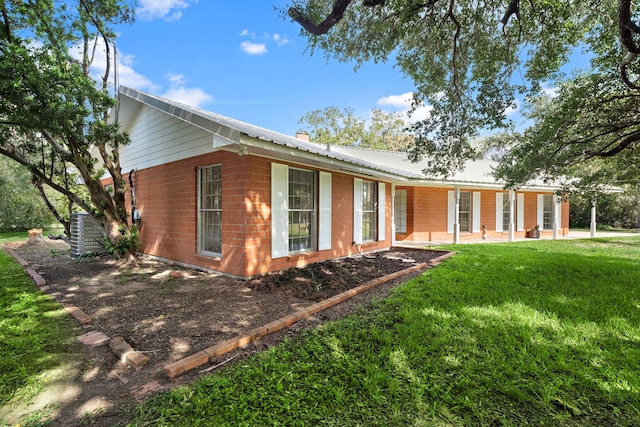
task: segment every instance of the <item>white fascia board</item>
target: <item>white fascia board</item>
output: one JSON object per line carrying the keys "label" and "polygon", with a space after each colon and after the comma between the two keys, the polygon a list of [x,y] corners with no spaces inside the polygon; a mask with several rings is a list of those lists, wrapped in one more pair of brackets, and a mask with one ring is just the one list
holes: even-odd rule
{"label": "white fascia board", "polygon": [[238,142],[232,140],[221,135],[214,133],[213,134],[213,146],[214,150],[218,149],[232,145],[239,145]]}
{"label": "white fascia board", "polygon": [[[443,180],[439,181],[413,180],[408,180],[408,185],[427,187],[442,187],[453,188],[457,187],[474,190],[482,190],[505,191],[504,185],[501,183],[483,183],[473,182],[451,181]],[[538,186],[527,186],[516,189],[516,192],[554,192],[561,188],[560,187],[548,186],[550,187]]]}

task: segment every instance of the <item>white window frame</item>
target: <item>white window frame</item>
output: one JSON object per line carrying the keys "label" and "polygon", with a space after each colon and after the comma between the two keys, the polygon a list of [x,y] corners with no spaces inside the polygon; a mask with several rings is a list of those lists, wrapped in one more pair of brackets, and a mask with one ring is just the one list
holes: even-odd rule
{"label": "white window frame", "polygon": [[[547,230],[552,229],[553,225],[553,217],[554,213],[553,206],[553,194],[537,194],[537,224],[541,230]],[[544,222],[545,214],[549,216],[550,221],[548,229],[544,226],[545,220]],[[548,207],[544,205],[550,200],[551,202]],[[544,209],[550,207],[552,210]]]}
{"label": "white window frame", "polygon": [[[317,249],[318,231],[318,204],[317,200],[318,196],[318,175],[317,171],[291,167],[288,170],[288,247],[289,253],[293,253],[314,251]],[[307,225],[309,233],[304,235],[308,238],[308,243],[303,246],[295,248],[291,246],[296,246],[295,240],[298,239],[298,244],[300,244],[299,236],[295,236],[295,233],[292,233],[291,228],[294,224],[292,220],[292,216],[307,217],[308,221]],[[306,197],[301,197],[300,194],[296,194],[295,189],[291,186],[308,186],[309,184],[311,188],[311,196],[305,201]],[[293,182],[292,177],[297,171],[307,177],[311,177],[311,182]],[[299,199],[297,204],[295,199]],[[305,224],[301,222],[298,224]]]}
{"label": "white window frame", "polygon": [[[472,192],[468,191],[460,191],[459,215],[458,219],[458,223],[460,227],[460,232],[468,233],[472,232],[473,214],[473,197]],[[467,195],[468,195],[469,204],[468,207],[468,211],[463,209],[462,201],[464,193],[466,199]],[[468,221],[464,229],[461,220],[462,214],[468,214]]]}
{"label": "white window frame", "polygon": [[[210,256],[222,256],[222,217],[223,213],[222,206],[222,169],[221,164],[216,164],[197,168],[198,191],[197,206],[198,217],[197,220],[197,250],[199,254]],[[218,179],[213,179],[209,182],[216,183],[211,188],[214,192],[208,195],[203,194],[203,175],[206,171],[217,169],[217,175]],[[212,197],[211,203],[203,203],[203,197]],[[209,223],[204,224],[211,215],[212,213],[214,221]],[[214,236],[206,236],[206,232],[213,232]]]}
{"label": "white window frame", "polygon": [[363,186],[365,182],[374,184],[373,194],[377,197],[375,209],[371,212],[375,212],[376,217],[374,223],[376,226],[376,235],[372,240],[368,239],[364,242],[381,241],[385,240],[386,222],[386,204],[385,200],[386,194],[386,184],[381,182],[365,181],[360,178],[354,178],[354,218],[353,241],[357,244],[363,244],[363,199],[364,195]]}
{"label": "white window frame", "polygon": [[407,196],[408,192],[407,189],[396,189],[395,192],[394,210],[395,228],[395,232],[401,234],[407,234]]}
{"label": "white window frame", "polygon": [[[290,255],[289,246],[289,207],[289,166],[273,162],[271,166],[271,255],[273,259]],[[317,221],[316,234],[317,250],[331,249],[331,221],[332,209],[331,205],[332,195],[332,177],[331,173],[320,171],[317,178],[318,185],[317,192]]]}
{"label": "white window frame", "polygon": [[[372,181],[362,181],[362,203],[361,207],[362,217],[362,236],[363,242],[377,241],[378,231],[378,192],[377,183]],[[368,215],[372,216],[369,222],[369,227],[368,234],[365,236],[365,228],[367,224],[364,219]],[[365,197],[368,193],[372,203],[367,207],[365,203]]]}

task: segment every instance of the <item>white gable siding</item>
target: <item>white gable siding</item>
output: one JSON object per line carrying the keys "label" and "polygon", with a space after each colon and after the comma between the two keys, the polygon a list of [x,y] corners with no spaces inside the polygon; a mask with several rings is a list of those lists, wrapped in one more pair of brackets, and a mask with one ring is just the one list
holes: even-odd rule
{"label": "white gable siding", "polygon": [[190,124],[177,119],[150,107],[145,106],[140,111],[130,128],[126,130],[129,134],[131,142],[120,149],[120,155],[123,172],[134,168],[142,169],[192,157],[211,152],[213,148],[213,139],[212,134]]}

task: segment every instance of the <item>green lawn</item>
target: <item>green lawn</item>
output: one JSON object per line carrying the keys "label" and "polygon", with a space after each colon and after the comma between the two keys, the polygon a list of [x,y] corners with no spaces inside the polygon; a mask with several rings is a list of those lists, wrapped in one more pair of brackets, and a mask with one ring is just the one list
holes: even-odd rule
{"label": "green lawn", "polygon": [[[0,251],[0,409],[27,402],[40,391],[44,384],[52,378],[57,367],[66,360],[66,356],[76,344],[74,338],[78,333],[77,323],[63,310],[61,306],[36,288],[21,266],[3,250]],[[26,233],[0,233],[0,246],[11,241],[25,241],[27,237]],[[0,417],[0,425],[6,424]]]}
{"label": "green lawn", "polygon": [[[307,332],[265,352],[235,364],[191,384],[153,398],[123,416],[133,426],[159,425],[176,426],[216,425],[221,426],[302,425],[335,426],[547,425],[562,426],[640,425],[640,237],[566,241],[545,241],[449,246],[459,254],[398,288],[389,298],[376,302],[373,308]],[[0,407],[12,399],[27,400],[34,395],[66,352],[73,351],[75,322],[34,286],[18,264],[0,250]],[[8,239],[0,235],[0,245]]]}
{"label": "green lawn", "polygon": [[565,426],[640,425],[640,238],[628,238],[449,246],[459,254],[397,289],[390,298],[376,303],[374,308],[291,339],[284,344],[188,385],[160,395],[140,406],[131,425],[221,425],[418,426],[462,425]]}

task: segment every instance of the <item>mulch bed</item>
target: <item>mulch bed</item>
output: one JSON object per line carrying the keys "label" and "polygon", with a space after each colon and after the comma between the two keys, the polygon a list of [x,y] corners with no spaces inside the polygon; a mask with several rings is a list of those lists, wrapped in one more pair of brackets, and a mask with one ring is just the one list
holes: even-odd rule
{"label": "mulch bed", "polygon": [[[156,391],[187,382],[202,374],[196,370],[175,380],[168,380],[161,369],[166,365],[217,343],[242,334],[307,306],[381,277],[433,259],[442,255],[443,251],[397,248],[378,253],[321,262],[298,268],[245,280],[170,266],[145,257],[135,266],[122,268],[117,260],[106,257],[70,259],[68,243],[60,240],[46,240],[35,243],[11,244],[11,248],[47,281],[48,293],[61,303],[76,306],[92,317],[93,321],[82,327],[84,332],[99,332],[111,337],[121,337],[134,348],[149,357],[149,362],[137,371],[121,362],[106,346],[82,346],[86,363],[96,373],[86,382],[86,371],[73,374],[83,390],[82,402],[106,395],[107,403],[93,425],[112,425],[119,417],[117,408],[123,404],[144,398]],[[286,330],[264,338],[244,349],[236,350],[237,360],[270,346],[306,327],[346,315],[373,298],[385,296],[396,285],[409,279],[404,277],[376,287],[356,297],[295,324]],[[72,424],[79,401],[60,406],[58,421]]]}

